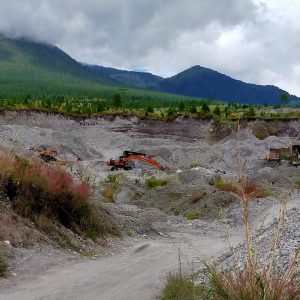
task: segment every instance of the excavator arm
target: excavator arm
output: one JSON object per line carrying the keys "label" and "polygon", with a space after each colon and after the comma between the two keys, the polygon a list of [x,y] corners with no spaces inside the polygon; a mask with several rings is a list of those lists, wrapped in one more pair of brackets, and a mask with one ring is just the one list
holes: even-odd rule
{"label": "excavator arm", "polygon": [[157,161],[152,158],[144,156],[133,154],[135,155],[130,155],[123,160],[129,161],[133,161],[136,160],[143,161],[152,165],[156,167],[161,170],[162,170],[166,169],[157,162]]}

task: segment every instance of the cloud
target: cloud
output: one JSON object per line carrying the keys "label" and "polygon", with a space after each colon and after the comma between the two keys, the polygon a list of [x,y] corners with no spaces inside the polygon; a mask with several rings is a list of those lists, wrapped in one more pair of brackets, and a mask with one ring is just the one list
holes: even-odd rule
{"label": "cloud", "polygon": [[300,95],[300,88],[297,84],[300,80],[300,58],[298,51],[300,44],[300,2],[291,0],[288,6],[284,0],[229,0],[225,1],[213,0],[105,0],[1,0],[0,21],[0,32],[13,37],[23,36],[40,41],[56,44],[79,61],[126,69],[142,68],[163,76],[169,76],[189,67],[197,64],[212,68],[236,78],[260,84],[274,84]]}

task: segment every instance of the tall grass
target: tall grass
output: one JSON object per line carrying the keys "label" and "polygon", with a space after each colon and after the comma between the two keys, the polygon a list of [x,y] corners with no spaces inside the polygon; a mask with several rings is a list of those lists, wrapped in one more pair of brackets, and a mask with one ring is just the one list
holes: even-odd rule
{"label": "tall grass", "polygon": [[[275,258],[276,249],[279,249],[279,241],[285,218],[287,207],[287,203],[294,189],[290,189],[283,198],[280,209],[278,221],[272,237],[267,255],[268,259],[266,262],[260,262],[259,257],[265,253],[256,253],[253,246],[251,222],[249,210],[249,204],[252,199],[263,195],[264,190],[257,184],[251,182],[245,173],[243,168],[244,164],[242,160],[241,149],[240,129],[238,126],[237,161],[237,175],[238,179],[236,184],[226,183],[221,180],[216,181],[216,186],[223,190],[237,194],[242,206],[242,214],[244,222],[246,247],[245,268],[242,270],[236,270],[228,271],[214,265],[208,265],[205,273],[201,275],[201,284],[195,284],[202,292],[201,299],[232,300],[285,300],[300,299],[300,290],[296,275],[296,269],[298,261],[300,257],[300,245],[298,244],[293,256],[290,260],[289,264],[284,272],[276,269]],[[169,276],[163,292],[163,296],[167,287],[176,294],[173,299],[190,299],[188,297],[176,298],[178,294],[174,278]],[[171,299],[173,298],[162,298],[163,299]]]}
{"label": "tall grass", "polygon": [[91,204],[89,200],[91,191],[90,187],[87,183],[79,181],[75,181],[72,176],[62,169],[50,166],[38,160],[28,160],[19,157],[6,154],[0,155],[0,187],[5,193],[9,199],[13,208],[17,213],[34,221],[40,219],[36,217],[42,215],[52,220],[57,221],[66,227],[78,232],[83,232],[89,236],[94,238],[110,230],[114,231],[103,212]]}

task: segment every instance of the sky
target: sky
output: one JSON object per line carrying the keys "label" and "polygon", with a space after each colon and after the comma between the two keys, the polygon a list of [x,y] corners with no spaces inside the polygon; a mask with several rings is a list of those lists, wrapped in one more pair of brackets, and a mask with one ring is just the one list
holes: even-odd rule
{"label": "sky", "polygon": [[57,45],[78,61],[129,70],[145,70],[164,77],[171,76],[194,65],[199,65],[213,69],[237,79],[252,83],[276,85],[293,94],[300,95],[300,0],[83,0],[0,0],[0,33],[14,37],[24,37]]}

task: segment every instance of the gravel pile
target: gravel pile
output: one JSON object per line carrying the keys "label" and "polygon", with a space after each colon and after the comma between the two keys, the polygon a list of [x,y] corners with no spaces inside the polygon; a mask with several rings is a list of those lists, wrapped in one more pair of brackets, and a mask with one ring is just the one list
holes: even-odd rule
{"label": "gravel pile", "polygon": [[[300,244],[300,233],[299,229],[300,215],[300,208],[294,208],[289,210],[285,218],[285,222],[279,235],[278,245],[274,252],[275,257],[274,270],[277,272],[283,272],[287,269],[294,254],[297,248]],[[259,229],[253,236],[253,240],[254,250],[259,266],[268,266],[271,254],[270,247],[275,232],[278,227],[278,218],[266,226]],[[233,271],[238,268],[243,269],[245,268],[246,254],[246,243],[243,243],[234,248],[234,250],[223,254],[218,260],[223,269]],[[298,264],[297,271],[300,274],[300,267]]]}

